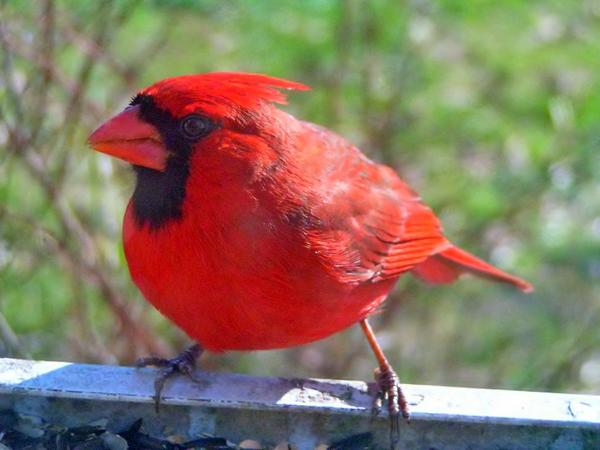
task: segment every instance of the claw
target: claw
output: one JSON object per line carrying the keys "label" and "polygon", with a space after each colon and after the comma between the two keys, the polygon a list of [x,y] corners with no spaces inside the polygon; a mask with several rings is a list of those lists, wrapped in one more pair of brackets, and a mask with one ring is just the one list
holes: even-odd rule
{"label": "claw", "polygon": [[161,367],[169,367],[171,360],[155,356],[146,357],[140,358],[136,361],[135,366],[139,368],[150,366]]}
{"label": "claw", "polygon": [[391,367],[379,368],[375,369],[375,379],[376,383],[379,388],[379,393],[383,399],[388,398],[388,408],[390,415],[398,416],[401,414],[404,419],[410,422],[410,415],[407,400],[401,388],[399,379],[396,373]]}
{"label": "claw", "polygon": [[147,357],[138,359],[135,366],[140,367],[153,366],[166,369],[155,379],[154,385],[155,389],[155,409],[158,414],[159,411],[162,391],[168,379],[177,374],[181,374],[186,376],[196,383],[200,383],[202,381],[194,375],[194,370],[196,366],[196,361],[203,351],[199,345],[195,344],[182,352],[177,356],[171,359],[162,358],[154,356]]}
{"label": "claw", "polygon": [[390,436],[391,448],[395,449],[400,439],[400,419],[401,415],[408,423],[410,420],[410,415],[407,402],[404,394],[401,388],[399,379],[394,370],[390,367],[375,368],[375,380],[378,390],[374,399],[374,409],[377,408],[377,412],[381,409],[383,401],[387,399],[387,406],[390,422]]}

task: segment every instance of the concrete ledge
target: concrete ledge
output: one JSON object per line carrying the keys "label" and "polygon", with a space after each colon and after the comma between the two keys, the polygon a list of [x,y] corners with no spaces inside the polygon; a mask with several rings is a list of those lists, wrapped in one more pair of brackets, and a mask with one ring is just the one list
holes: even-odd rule
{"label": "concrete ledge", "polygon": [[[53,362],[0,359],[0,407],[68,426],[84,425],[100,419],[108,419],[108,427],[116,430],[125,428],[139,418],[144,418],[144,429],[157,436],[180,435],[192,439],[206,432],[237,443],[245,439],[254,439],[268,446],[285,440],[301,450],[310,449],[363,432],[373,432],[373,448],[387,448],[388,426],[386,417],[371,418],[371,400],[365,382],[309,379],[260,378],[235,374],[198,372],[199,384],[180,377],[170,381],[164,391],[163,407],[157,416],[153,404],[153,382],[158,370]],[[593,449],[600,448],[600,396],[559,394],[410,385],[404,385],[413,415],[412,423],[401,426],[402,445],[406,448],[464,449],[469,448],[501,449]]]}

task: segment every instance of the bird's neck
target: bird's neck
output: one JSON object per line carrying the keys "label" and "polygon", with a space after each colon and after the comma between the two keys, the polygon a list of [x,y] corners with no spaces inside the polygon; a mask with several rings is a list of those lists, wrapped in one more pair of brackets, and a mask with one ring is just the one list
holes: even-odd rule
{"label": "bird's neck", "polygon": [[172,221],[181,220],[183,204],[186,194],[186,187],[189,176],[189,166],[184,164],[169,167],[163,172],[158,171],[138,166],[133,166],[137,177],[134,193],[131,200],[133,216],[139,227],[147,224],[151,229],[159,229]]}

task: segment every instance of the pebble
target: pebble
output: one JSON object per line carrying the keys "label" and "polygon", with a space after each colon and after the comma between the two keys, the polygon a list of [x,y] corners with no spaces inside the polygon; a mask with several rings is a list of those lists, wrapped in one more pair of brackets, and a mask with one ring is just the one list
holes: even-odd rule
{"label": "pebble", "polygon": [[247,439],[241,442],[240,442],[239,446],[241,450],[262,450],[264,447],[258,441],[249,439]]}
{"label": "pebble", "polygon": [[104,432],[100,437],[105,447],[109,450],[127,450],[129,447],[127,441],[122,437],[109,432]]}

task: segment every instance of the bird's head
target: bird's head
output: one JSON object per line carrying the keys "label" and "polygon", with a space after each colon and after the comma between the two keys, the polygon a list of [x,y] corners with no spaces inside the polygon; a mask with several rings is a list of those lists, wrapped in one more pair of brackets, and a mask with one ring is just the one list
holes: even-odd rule
{"label": "bird's head", "polygon": [[222,72],[174,77],[162,80],[144,89],[134,96],[129,106],[95,130],[90,136],[88,141],[91,147],[98,151],[120,158],[134,165],[158,171],[165,171],[170,163],[184,162],[194,151],[204,147],[208,147],[226,131],[230,133],[257,134],[270,124],[269,112],[263,108],[272,102],[285,103],[285,95],[277,89],[309,89],[302,84],[258,74]]}
{"label": "bird's head", "polygon": [[235,170],[236,166],[246,171],[249,164],[260,165],[261,161],[276,158],[273,144],[288,127],[276,127],[278,113],[272,103],[285,103],[286,97],[279,89],[309,89],[302,84],[258,74],[234,73],[209,73],[168,78],[141,90],[126,108],[103,124],[90,135],[88,142],[93,149],[132,163],[138,176],[133,202],[141,221],[162,211],[161,217],[181,215],[181,206],[190,173],[215,173]]}

